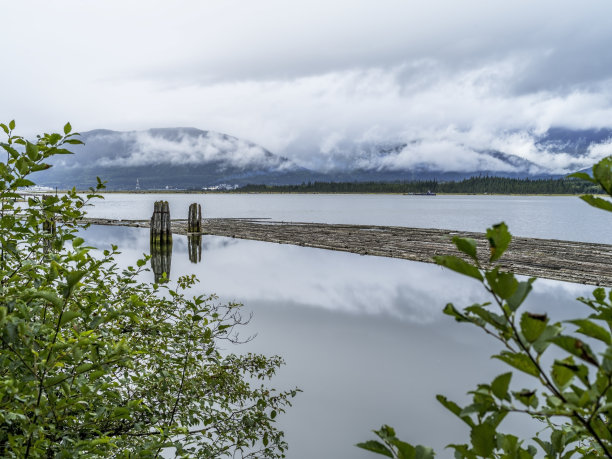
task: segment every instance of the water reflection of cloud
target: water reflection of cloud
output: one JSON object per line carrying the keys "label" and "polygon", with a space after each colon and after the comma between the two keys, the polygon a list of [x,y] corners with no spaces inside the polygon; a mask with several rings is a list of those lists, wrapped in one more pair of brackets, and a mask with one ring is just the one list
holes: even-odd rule
{"label": "water reflection of cloud", "polygon": [[[189,263],[186,238],[178,236],[174,238],[172,279],[176,279],[180,274],[194,273],[202,280],[198,289],[217,294],[224,299],[242,301],[297,302],[321,308],[353,314],[387,315],[417,323],[430,322],[440,316],[444,303],[460,298],[471,302],[483,299],[477,284],[433,265],[379,257],[366,257],[353,254],[292,246],[207,236],[203,238],[204,245],[201,264],[195,265]],[[132,263],[144,252],[148,252],[148,232],[144,230],[106,227],[102,230],[89,230],[88,235],[101,249],[113,242],[119,244],[121,263]]]}
{"label": "water reflection of cloud", "polygon": [[[348,314],[388,316],[413,323],[431,323],[442,317],[442,308],[448,302],[455,302],[458,307],[490,300],[483,288],[476,282],[435,265],[381,257],[361,256],[355,254],[294,246],[210,236],[203,236],[202,263],[194,264],[189,261],[187,239],[182,236],[174,236],[171,280],[183,274],[196,274],[200,281],[197,290],[207,293],[215,293],[223,299],[248,303],[253,301],[292,305],[296,303]],[[539,279],[527,303],[529,309],[550,311],[565,318],[577,313],[578,304],[574,299],[579,296],[588,296],[593,288],[589,286]],[[102,249],[115,242],[122,253],[117,260],[123,265],[131,263],[149,251],[148,229],[96,227],[87,230],[88,240]]]}
{"label": "water reflection of cloud", "polygon": [[[458,298],[467,298],[474,301],[481,298],[475,284],[432,265],[379,257],[364,257],[353,254],[292,246],[246,241],[233,246],[209,251],[204,256],[206,263],[202,268],[205,272],[206,283],[214,286],[215,291],[222,296],[232,296],[242,301],[248,299],[291,302],[296,301],[322,308],[356,314],[384,314],[417,322],[428,322],[439,316],[443,303]],[[438,282],[445,285],[441,296]]]}

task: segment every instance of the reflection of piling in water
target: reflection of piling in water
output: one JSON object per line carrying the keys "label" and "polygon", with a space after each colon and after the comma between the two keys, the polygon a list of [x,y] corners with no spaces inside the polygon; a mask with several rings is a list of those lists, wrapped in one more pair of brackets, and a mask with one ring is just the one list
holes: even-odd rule
{"label": "reflection of piling in water", "polygon": [[192,203],[189,207],[188,218],[188,227],[187,231],[190,232],[197,232],[197,233],[201,232],[201,224],[202,218],[201,205],[196,203]]}
{"label": "reflection of piling in water", "polygon": [[151,218],[150,231],[151,266],[155,277],[155,282],[159,282],[163,280],[163,274],[166,273],[166,279],[169,279],[171,262],[172,248],[172,240],[171,223],[169,205],[167,201],[156,201],[154,205],[154,211]]}
{"label": "reflection of piling in water", "polygon": [[172,244],[172,237],[169,205],[167,201],[157,201],[154,205],[154,211],[151,219],[150,232],[151,246],[161,247]]}
{"label": "reflection of piling in water", "polygon": [[150,247],[151,257],[151,267],[154,274],[154,280],[157,284],[164,280],[164,272],[166,275],[165,280],[169,279],[170,275],[172,252],[172,245],[171,243],[160,246],[151,241]]}
{"label": "reflection of piling in water", "polygon": [[188,234],[188,246],[189,260],[193,263],[198,263],[201,261],[202,251],[202,239],[201,235],[197,234]]}

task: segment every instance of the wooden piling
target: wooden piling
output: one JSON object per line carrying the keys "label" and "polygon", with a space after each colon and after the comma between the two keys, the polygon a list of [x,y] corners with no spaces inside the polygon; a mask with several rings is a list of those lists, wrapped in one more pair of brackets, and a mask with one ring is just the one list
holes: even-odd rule
{"label": "wooden piling", "polygon": [[[43,231],[52,235],[56,235],[56,222],[54,216],[48,212],[45,212],[48,214],[47,218],[43,221],[42,226]],[[42,199],[43,202],[52,198],[52,196],[48,195],[44,195],[43,194]]]}
{"label": "wooden piling", "polygon": [[150,233],[151,245],[157,247],[161,247],[172,244],[172,238],[171,223],[169,205],[167,201],[156,201],[154,205],[154,210],[150,224]]}
{"label": "wooden piling", "polygon": [[[52,248],[54,238],[55,240],[56,230],[56,223],[55,218],[53,214],[49,212],[45,212],[46,216],[42,223],[42,229],[44,234],[43,245],[43,249],[44,253],[49,253]],[[53,197],[49,195],[43,195],[42,197],[43,205],[46,200],[50,200]]]}
{"label": "wooden piling", "polygon": [[44,220],[42,226],[43,232],[53,235],[57,234],[56,233],[56,223],[54,220],[50,219],[51,220]]}
{"label": "wooden piling", "polygon": [[201,205],[196,203],[192,203],[189,207],[188,218],[188,232],[197,232],[197,233],[201,232],[202,224],[202,218]]}

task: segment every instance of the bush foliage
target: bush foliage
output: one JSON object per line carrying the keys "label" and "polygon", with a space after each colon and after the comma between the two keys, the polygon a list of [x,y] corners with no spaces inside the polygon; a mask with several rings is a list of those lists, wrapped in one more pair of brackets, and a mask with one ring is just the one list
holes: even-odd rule
{"label": "bush foliage", "polygon": [[165,285],[142,283],[137,278],[146,265],[146,257],[135,266],[120,270],[114,262],[117,246],[97,256],[77,233],[85,226],[82,222],[89,199],[96,199],[103,185],[100,181],[83,197],[74,190],[58,196],[31,196],[23,203],[19,188],[33,185],[30,174],[49,167],[45,161],[54,155],[71,153],[66,147],[80,142],[68,123],[62,133],[45,134],[31,142],[13,134],[16,123],[0,124],[7,137],[0,145],[7,156],[0,169],[0,457],[156,457],[166,450],[179,457],[283,457],[286,446],[282,432],[275,427],[275,417],[286,409],[297,390],[278,391],[266,385],[282,363],[279,357],[222,352],[222,343],[236,342],[238,328],[246,322],[238,304],[218,304],[214,297],[188,297],[186,290],[196,282],[193,276],[179,279],[175,288]]}
{"label": "bush foliage", "polygon": [[[526,459],[536,457],[558,458],[583,457],[587,458],[604,457],[612,458],[612,290],[595,289],[592,298],[577,298],[586,307],[585,314],[573,320],[552,323],[548,315],[523,311],[522,306],[536,279],[519,280],[512,273],[501,270],[497,263],[511,243],[511,236],[505,224],[501,222],[486,231],[490,251],[487,257],[477,253],[476,240],[456,237],[452,240],[464,257],[439,256],[434,259],[439,264],[478,281],[490,295],[492,301],[459,309],[448,303],[443,311],[457,321],[474,325],[503,344],[503,350],[492,357],[507,364],[510,370],[488,383],[479,384],[470,394],[472,401],[466,406],[461,406],[441,395],[436,399],[470,428],[469,443],[447,445],[454,450],[456,458],[491,458]],[[399,439],[391,427],[385,426],[374,432],[379,438],[356,445],[361,448],[395,459],[427,459],[435,456],[432,449],[407,443]],[[522,413],[542,423],[543,430],[529,441],[501,431],[501,423],[509,413]],[[592,174],[578,173],[573,176],[601,187],[607,195],[612,195],[612,156],[594,165]],[[581,199],[598,208],[612,212],[611,200],[584,194]],[[525,373],[533,383],[528,387],[515,387],[512,382],[514,372]],[[546,358],[551,346],[556,348],[552,358]]]}

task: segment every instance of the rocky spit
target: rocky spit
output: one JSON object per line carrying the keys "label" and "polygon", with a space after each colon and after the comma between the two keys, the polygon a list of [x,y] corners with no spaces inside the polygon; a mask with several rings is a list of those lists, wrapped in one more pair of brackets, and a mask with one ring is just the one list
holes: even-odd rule
{"label": "rocky spit", "polygon": [[[454,235],[473,238],[478,241],[479,254],[485,267],[488,254],[488,243],[484,234],[449,230],[384,226],[281,222],[263,219],[212,218],[203,220],[200,233],[187,233],[187,220],[171,220],[172,233],[182,235],[195,234],[212,235],[349,252],[364,255],[390,257],[431,263],[433,255],[459,254],[451,240]],[[602,286],[612,286],[612,245],[545,239],[514,237],[500,264],[504,269],[519,275],[539,277],[569,282]],[[115,220],[88,218],[90,224],[149,228],[150,220]]]}

